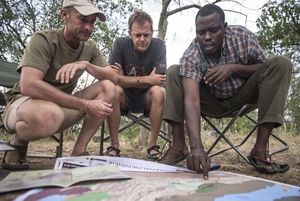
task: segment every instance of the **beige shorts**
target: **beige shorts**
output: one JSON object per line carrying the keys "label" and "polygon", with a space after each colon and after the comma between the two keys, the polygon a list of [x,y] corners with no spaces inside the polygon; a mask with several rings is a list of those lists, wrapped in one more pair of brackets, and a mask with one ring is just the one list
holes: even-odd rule
{"label": "beige shorts", "polygon": [[17,119],[16,114],[17,111],[22,104],[31,98],[27,96],[23,96],[17,99],[12,102],[9,103],[5,108],[5,110],[3,114],[3,123],[6,130],[11,133],[15,133],[15,123]]}

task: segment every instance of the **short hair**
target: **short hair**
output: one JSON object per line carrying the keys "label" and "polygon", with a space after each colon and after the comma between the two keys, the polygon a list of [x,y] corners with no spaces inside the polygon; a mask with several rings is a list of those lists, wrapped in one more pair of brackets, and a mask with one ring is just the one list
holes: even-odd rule
{"label": "short hair", "polygon": [[213,14],[215,11],[219,16],[220,18],[223,23],[225,22],[225,15],[223,9],[218,6],[214,4],[206,4],[206,5],[200,8],[196,16],[195,21],[196,21],[199,16],[207,16]]}
{"label": "short hair", "polygon": [[151,27],[151,31],[153,31],[153,21],[150,15],[147,13],[139,9],[135,10],[133,14],[130,16],[128,21],[129,31],[131,31],[132,25],[135,22],[139,23],[137,24],[142,24],[146,22],[147,20],[150,23]]}

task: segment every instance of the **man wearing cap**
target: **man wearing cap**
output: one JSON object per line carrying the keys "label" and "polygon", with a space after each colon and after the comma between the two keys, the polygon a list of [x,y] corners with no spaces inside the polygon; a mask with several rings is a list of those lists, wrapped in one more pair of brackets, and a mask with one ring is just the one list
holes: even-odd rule
{"label": "man wearing cap", "polygon": [[[2,162],[2,168],[14,170],[15,169],[25,169],[29,167],[26,160],[26,155],[28,144],[31,141],[51,136],[53,134],[71,126],[83,118],[83,122],[81,130],[72,152],[71,156],[87,155],[86,149],[89,142],[101,124],[104,118],[110,115],[112,111],[112,103],[115,97],[115,84],[118,78],[117,72],[113,70],[114,66],[109,66],[105,59],[98,50],[94,41],[89,39],[93,31],[95,22],[97,17],[102,21],[106,20],[105,15],[97,8],[96,4],[89,0],[64,0],[61,12],[61,16],[64,21],[64,26],[62,29],[41,31],[34,34],[27,45],[22,59],[16,70],[22,74],[20,80],[11,91],[7,94],[8,102],[3,118],[6,129],[13,133],[10,143],[15,149],[14,151],[6,152]],[[86,88],[74,93],[73,92],[79,78],[85,70],[99,80]]]}

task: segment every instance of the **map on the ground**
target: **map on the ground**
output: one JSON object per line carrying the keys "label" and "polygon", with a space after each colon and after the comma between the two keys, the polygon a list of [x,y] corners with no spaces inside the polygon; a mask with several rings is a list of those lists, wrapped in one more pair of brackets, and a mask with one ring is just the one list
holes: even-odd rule
{"label": "map on the ground", "polygon": [[212,171],[209,180],[203,180],[201,174],[188,173],[184,172],[176,173],[151,173],[131,172],[132,179],[128,180],[122,180],[102,181],[94,184],[74,186],[67,188],[55,188],[33,189],[18,197],[15,201],[31,201],[40,200],[63,201],[85,201],[89,200],[106,201],[120,201],[129,200],[158,201],[194,201],[198,200],[205,201],[290,201],[300,201],[300,188],[296,186],[287,185],[257,178],[220,171]]}
{"label": "map on the ground", "polygon": [[121,172],[116,165],[104,165],[100,166],[77,168],[73,169],[53,170],[40,170],[30,171],[12,172],[5,178],[0,182],[0,193],[8,192],[17,190],[34,188],[39,187],[53,186],[62,187],[68,187],[74,184],[85,181],[105,180],[120,179],[129,179],[130,177]]}

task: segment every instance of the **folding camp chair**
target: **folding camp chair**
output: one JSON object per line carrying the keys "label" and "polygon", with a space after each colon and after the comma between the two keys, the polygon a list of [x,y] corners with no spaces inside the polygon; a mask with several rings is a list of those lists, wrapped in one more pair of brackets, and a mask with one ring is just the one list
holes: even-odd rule
{"label": "folding camp chair", "polygon": [[[12,88],[17,81],[18,81],[20,76],[19,73],[16,72],[17,65],[16,63],[8,62],[9,61],[0,60],[0,85],[3,89],[4,90],[6,88]],[[55,157],[60,157],[62,156],[63,144],[63,131],[59,132],[58,135],[59,136],[53,135],[51,137],[54,141],[58,143],[57,147],[56,148],[56,153]],[[0,109],[1,122],[0,126],[4,128],[3,124],[2,123],[2,114],[4,110],[6,104],[5,99],[3,101],[4,96],[2,92],[1,93],[0,99],[1,101]]]}
{"label": "folding camp chair", "polygon": [[[229,122],[222,131],[219,129],[212,123],[211,118],[215,118],[216,117],[209,116],[202,114],[201,115],[202,117],[208,124],[218,135],[216,139],[208,149],[207,152],[210,158],[220,154],[232,149],[240,156],[249,164],[251,164],[250,163],[246,156],[240,151],[239,147],[241,147],[250,137],[255,131],[257,129],[258,125],[257,121],[252,118],[249,114],[249,113],[257,108],[257,105],[246,104],[238,110],[232,114],[225,115],[221,117],[216,118],[218,119],[225,118],[230,118]],[[233,143],[226,134],[228,131],[238,118],[241,118],[244,117],[250,121],[253,125],[253,127],[249,132],[241,141],[237,143]],[[289,147],[287,143],[279,137],[273,133],[271,133],[271,136],[280,143],[282,144],[282,148],[280,148],[277,150],[273,151],[268,154],[272,155],[287,150]],[[228,147],[222,149],[214,152],[212,152],[221,139],[222,139],[227,143]]]}
{"label": "folding camp chair", "polygon": [[[131,113],[127,113],[129,114],[124,115],[129,121],[124,124],[120,126],[118,133],[120,134],[123,131],[127,129],[135,124],[137,124],[143,127],[148,130],[150,130],[151,129],[150,124],[147,117],[144,115],[143,114],[139,115]],[[164,143],[161,149],[162,152],[166,151],[170,146],[171,142],[171,141],[167,132],[161,129],[159,133],[159,137],[164,140]],[[109,135],[105,136],[105,124],[103,123],[101,127],[100,138],[100,155],[103,155],[103,151],[104,147],[103,146],[104,142],[110,139]]]}

